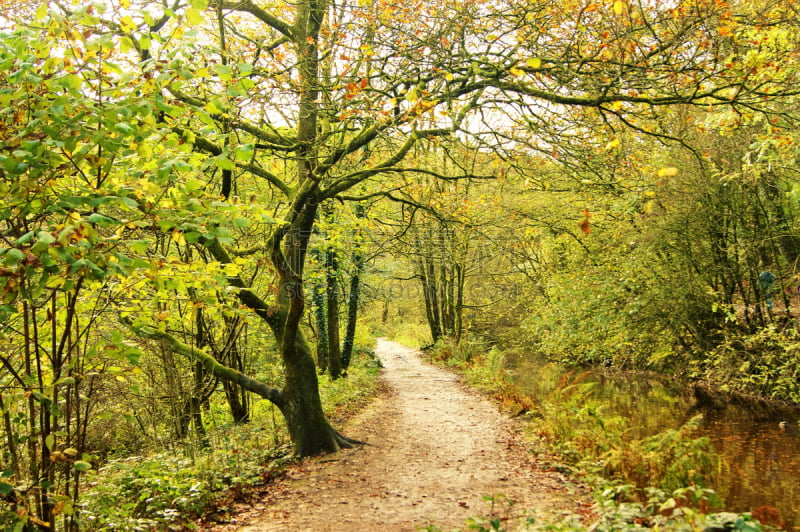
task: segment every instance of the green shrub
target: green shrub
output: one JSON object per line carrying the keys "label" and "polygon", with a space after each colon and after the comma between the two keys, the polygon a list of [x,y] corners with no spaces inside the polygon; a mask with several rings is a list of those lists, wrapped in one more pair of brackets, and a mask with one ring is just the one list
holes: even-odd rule
{"label": "green shrub", "polygon": [[694,365],[696,374],[714,382],[725,384],[728,389],[756,395],[800,403],[800,334],[796,329],[779,329],[772,325],[760,329],[753,334],[732,338],[721,344]]}
{"label": "green shrub", "polygon": [[82,530],[163,530],[197,517],[226,490],[233,489],[242,494],[276,472],[285,461],[284,456],[290,452],[288,447],[277,449],[263,441],[267,434],[257,426],[243,426],[231,426],[224,429],[226,443],[213,451],[192,450],[193,457],[163,453],[145,457],[135,457],[112,461],[89,476],[89,486],[82,500],[80,518]]}

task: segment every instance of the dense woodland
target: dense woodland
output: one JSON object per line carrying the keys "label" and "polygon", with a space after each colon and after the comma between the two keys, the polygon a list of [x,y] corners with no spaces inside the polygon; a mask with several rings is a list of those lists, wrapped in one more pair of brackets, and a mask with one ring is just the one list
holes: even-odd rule
{"label": "dense woodland", "polygon": [[[211,453],[220,447],[277,448],[286,440],[297,457],[353,446],[358,434],[340,434],[329,420],[319,385],[356,388],[369,363],[370,335],[416,330],[418,344],[465,344],[479,340],[573,364],[659,370],[766,397],[799,403],[800,193],[797,116],[800,87],[800,7],[792,0],[607,0],[346,2],[336,0],[148,1],[16,3],[6,0],[0,42],[0,428],[0,526],[11,529],[72,530],[111,527],[102,508],[120,506],[109,488],[153,495],[130,502],[127,515],[168,523],[173,506],[158,507],[158,470],[143,457],[168,448],[189,473],[172,485],[229,484],[244,481]],[[206,501],[201,489],[184,489],[179,510],[191,513]]]}

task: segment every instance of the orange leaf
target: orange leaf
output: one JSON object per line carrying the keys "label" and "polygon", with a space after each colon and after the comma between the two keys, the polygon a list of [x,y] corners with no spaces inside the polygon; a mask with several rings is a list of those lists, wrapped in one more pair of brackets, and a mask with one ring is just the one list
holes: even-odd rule
{"label": "orange leaf", "polygon": [[585,208],[583,212],[584,219],[579,222],[578,226],[582,232],[587,236],[590,232],[590,225],[589,220],[590,214],[589,210]]}

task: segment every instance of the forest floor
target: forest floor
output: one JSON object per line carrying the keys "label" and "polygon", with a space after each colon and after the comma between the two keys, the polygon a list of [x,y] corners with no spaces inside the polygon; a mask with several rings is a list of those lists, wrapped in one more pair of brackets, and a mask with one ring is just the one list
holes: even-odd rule
{"label": "forest floor", "polygon": [[559,473],[551,471],[530,452],[521,424],[500,413],[497,406],[477,392],[466,387],[455,374],[423,362],[418,351],[381,338],[375,351],[382,363],[383,392],[344,427],[343,433],[367,442],[366,446],[300,462],[269,486],[264,497],[241,509],[232,522],[212,528],[216,531],[395,531],[467,529],[467,520],[472,518],[488,527],[487,519],[501,519],[505,530],[516,530],[525,524],[527,517],[534,516],[539,524],[544,517],[579,511],[586,494]]}

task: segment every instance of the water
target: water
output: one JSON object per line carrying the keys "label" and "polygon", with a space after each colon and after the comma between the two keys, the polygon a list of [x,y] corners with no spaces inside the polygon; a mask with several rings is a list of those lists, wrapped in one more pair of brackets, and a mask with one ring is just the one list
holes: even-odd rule
{"label": "water", "polygon": [[[718,400],[705,400],[704,394],[697,395],[694,390],[665,377],[641,373],[609,372],[598,370],[581,377],[583,382],[595,382],[594,396],[609,404],[611,414],[621,415],[628,420],[627,434],[632,438],[642,438],[669,429],[678,428],[698,413],[704,414],[699,436],[708,436],[722,459],[722,471],[715,490],[724,498],[728,511],[748,512],[761,507],[773,507],[779,512],[787,530],[800,530],[800,408],[778,407],[764,403],[740,401],[725,404]],[[535,398],[552,390],[568,371],[557,366],[522,360],[511,362],[520,387]],[[780,427],[780,421],[788,421],[789,427],[786,431]]]}

